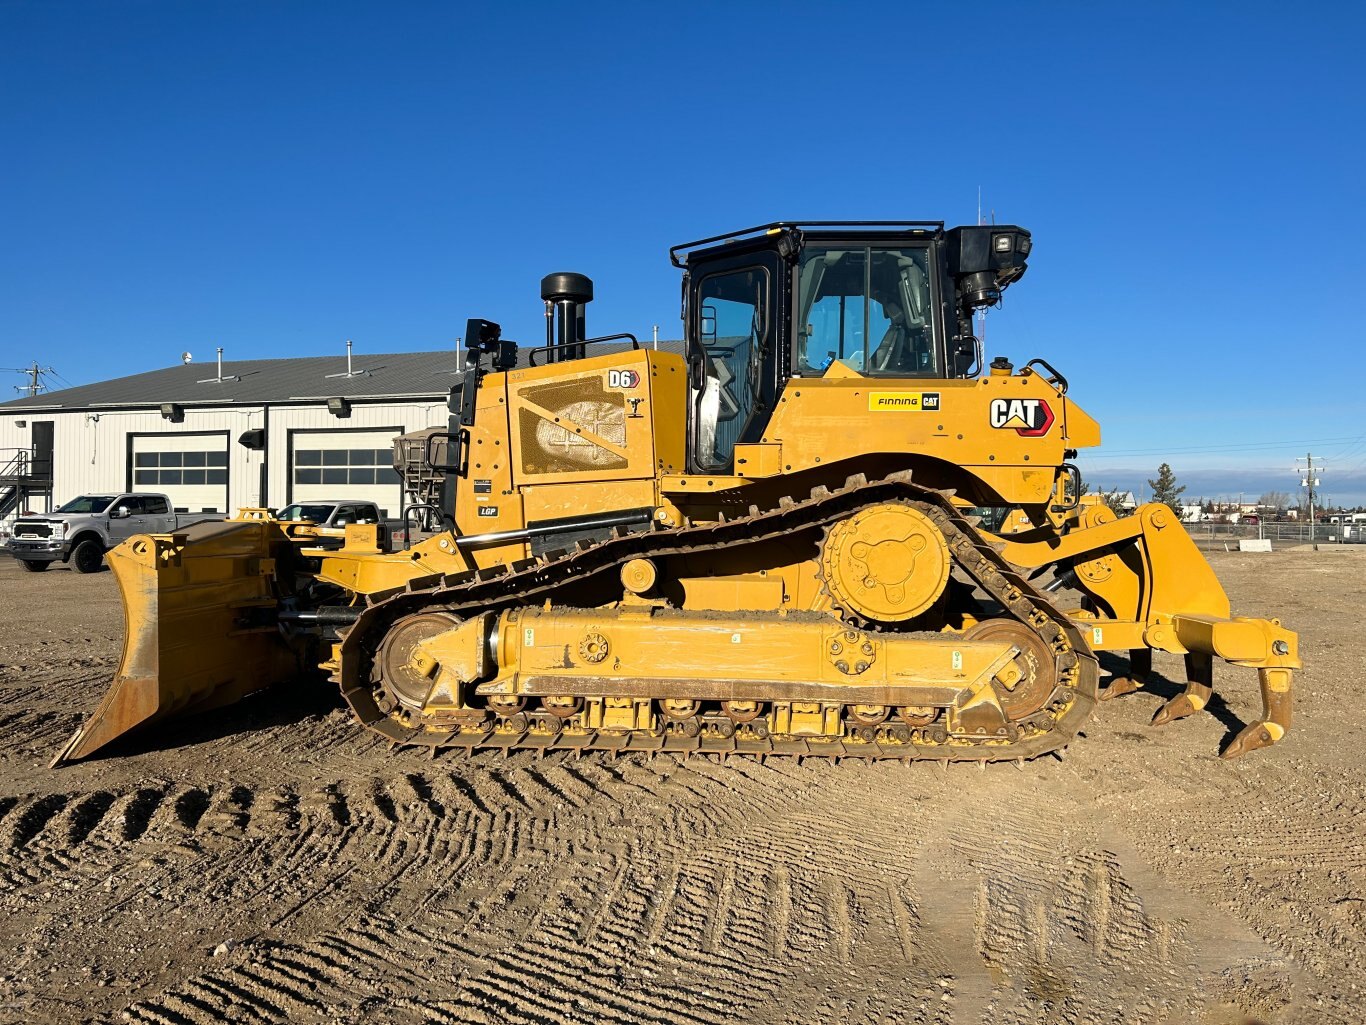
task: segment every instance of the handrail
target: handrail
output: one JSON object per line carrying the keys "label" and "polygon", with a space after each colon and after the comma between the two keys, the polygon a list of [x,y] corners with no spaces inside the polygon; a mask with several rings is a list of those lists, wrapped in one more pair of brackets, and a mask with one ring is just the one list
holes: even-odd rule
{"label": "handrail", "polygon": [[1068,383],[1066,378],[1043,358],[1036,358],[1031,360],[1022,368],[1022,372],[1031,370],[1035,365],[1040,366],[1051,375],[1045,378],[1049,384],[1057,387],[1060,395],[1066,395],[1068,388]]}
{"label": "handrail", "polygon": [[893,227],[944,231],[945,221],[919,221],[833,220],[829,221],[807,220],[773,222],[725,233],[670,247],[669,254],[674,267],[685,268],[685,263],[681,262],[679,254],[687,250],[717,242],[737,241],[747,236],[790,228],[857,227]]}
{"label": "handrail", "polygon": [[0,469],[0,477],[32,477],[29,467],[33,461],[30,450],[26,448],[0,448],[0,452],[12,451],[16,454]]}
{"label": "handrail", "polygon": [[537,352],[547,352],[567,348],[575,348],[592,344],[624,339],[631,340],[633,350],[640,350],[640,342],[632,333],[625,332],[611,335],[585,339],[573,342],[552,344],[534,347],[528,350],[528,366],[533,367],[538,366],[534,357]]}
{"label": "handrail", "polygon": [[[403,542],[404,550],[408,550],[411,544],[411,532],[412,518],[410,514],[417,512],[425,512],[430,515],[426,518],[429,523],[433,517],[439,525],[444,518],[443,512],[439,506],[425,502],[410,503],[403,507],[400,514],[403,528]],[[428,530],[419,523],[417,527],[421,530]]]}

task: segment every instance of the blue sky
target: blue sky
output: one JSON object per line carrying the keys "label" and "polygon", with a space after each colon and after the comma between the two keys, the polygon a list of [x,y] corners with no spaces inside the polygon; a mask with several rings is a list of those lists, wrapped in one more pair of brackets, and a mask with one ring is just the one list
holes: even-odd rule
{"label": "blue sky", "polygon": [[986,211],[1034,231],[1030,271],[988,321],[989,354],[1047,358],[1071,379],[1071,393],[1103,423],[1105,447],[1082,454],[1087,478],[1133,488],[1167,459],[1194,497],[1295,489],[1293,461],[1310,450],[1327,461],[1322,490],[1335,501],[1366,504],[1366,403],[1362,397],[1363,111],[1366,17],[1355,6],[1318,4],[591,4],[223,3],[7,3],[0,6],[0,367],[38,360],[75,384],[172,364],[186,348],[205,361],[222,344],[229,358],[340,353],[348,337],[364,352],[450,346],[471,315],[501,321],[508,337],[534,339],[543,331],[537,281],[549,270],[579,269],[598,283],[590,329],[679,335],[677,273],[666,260],[669,244],[771,219],[927,217],[971,224],[980,186]]}

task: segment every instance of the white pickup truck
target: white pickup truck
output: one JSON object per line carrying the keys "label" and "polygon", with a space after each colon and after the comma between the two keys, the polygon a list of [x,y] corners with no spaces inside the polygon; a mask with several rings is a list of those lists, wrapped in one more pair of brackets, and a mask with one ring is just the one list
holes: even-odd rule
{"label": "white pickup truck", "polygon": [[223,515],[175,513],[167,495],[152,493],[105,493],[80,496],[68,502],[52,513],[39,515],[23,514],[16,519],[8,545],[9,552],[30,572],[41,572],[57,561],[70,562],[78,573],[93,573],[101,568],[105,552],[136,534],[169,532],[189,523],[212,519],[223,519]]}
{"label": "white pickup truck", "polygon": [[391,532],[379,509],[374,503],[348,500],[319,500],[292,504],[275,513],[275,518],[285,524],[286,533],[294,540],[306,546],[335,550],[341,548],[345,542],[345,527],[351,524],[377,524],[377,539],[380,550],[386,552],[391,551]]}

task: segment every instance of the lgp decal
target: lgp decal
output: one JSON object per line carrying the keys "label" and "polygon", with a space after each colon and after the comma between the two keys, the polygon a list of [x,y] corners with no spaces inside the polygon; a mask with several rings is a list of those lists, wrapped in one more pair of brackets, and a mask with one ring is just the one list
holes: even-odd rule
{"label": "lgp decal", "polygon": [[498,514],[498,506],[486,505],[478,507],[478,517],[496,517]]}
{"label": "lgp decal", "polygon": [[930,392],[890,391],[886,392],[869,392],[868,409],[872,411],[938,411],[940,407],[940,393]]}
{"label": "lgp decal", "polygon": [[609,370],[607,376],[607,385],[611,388],[632,389],[638,386],[640,379],[639,373],[633,370]]}
{"label": "lgp decal", "polygon": [[990,426],[999,429],[1013,429],[1022,437],[1041,437],[1047,433],[1054,421],[1054,413],[1044,399],[1010,399],[998,398],[991,401],[989,409]]}

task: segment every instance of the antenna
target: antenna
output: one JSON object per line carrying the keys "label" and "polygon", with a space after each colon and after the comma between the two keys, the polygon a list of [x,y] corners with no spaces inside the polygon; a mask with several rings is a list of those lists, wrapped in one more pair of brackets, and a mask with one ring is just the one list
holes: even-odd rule
{"label": "antenna", "polygon": [[224,376],[222,366],[223,347],[219,346],[216,350],[217,354],[217,375],[215,378],[199,380],[195,383],[224,383],[228,382],[239,381],[240,377],[236,375]]}
{"label": "antenna", "polygon": [[[985,344],[987,311],[985,307],[979,307],[975,313],[976,325],[975,332],[977,339],[982,362],[985,363],[986,357],[986,349]],[[985,223],[982,214],[982,190],[979,184],[978,189],[977,216],[977,225],[982,227]]]}

